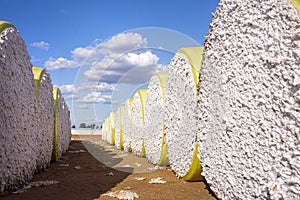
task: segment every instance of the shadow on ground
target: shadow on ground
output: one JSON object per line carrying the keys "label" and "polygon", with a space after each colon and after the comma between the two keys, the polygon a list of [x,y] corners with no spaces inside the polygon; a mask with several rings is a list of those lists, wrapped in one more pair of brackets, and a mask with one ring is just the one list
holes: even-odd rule
{"label": "shadow on ground", "polygon": [[[100,195],[105,193],[129,176],[131,169],[127,167],[126,172],[117,170],[107,166],[108,165],[102,163],[97,159],[86,149],[81,140],[72,140],[68,152],[64,155],[60,161],[51,164],[50,168],[43,172],[35,175],[32,181],[41,181],[52,180],[59,181],[59,183],[42,187],[34,187],[20,194],[9,194],[0,198],[2,200],[30,200],[34,199],[53,200],[66,200],[70,199],[77,200],[89,199],[87,200],[97,199]],[[121,163],[122,158],[117,158],[112,160],[113,164]],[[110,157],[113,156],[110,151],[105,150],[105,154],[110,154]]]}

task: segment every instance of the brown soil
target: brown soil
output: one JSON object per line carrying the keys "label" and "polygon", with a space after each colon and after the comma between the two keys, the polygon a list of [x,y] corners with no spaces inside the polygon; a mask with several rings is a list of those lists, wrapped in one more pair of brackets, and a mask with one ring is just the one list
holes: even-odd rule
{"label": "brown soil", "polygon": [[[70,145],[69,150],[62,158],[59,162],[52,163],[50,168],[43,172],[35,175],[32,181],[38,181],[55,180],[60,182],[58,183],[42,187],[33,187],[20,194],[10,194],[0,197],[1,200],[31,200],[35,199],[50,200],[66,200],[70,199],[75,200],[91,200],[95,199],[106,200],[113,200],[114,198],[104,195],[110,191],[125,190],[136,192],[141,200],[179,200],[183,199],[196,200],[212,200],[216,199],[212,196],[204,182],[186,182],[177,178],[173,172],[168,168],[152,171],[148,169],[154,165],[147,163],[146,159],[118,150],[115,147],[102,142],[100,136],[74,136]],[[162,184],[149,184],[150,179],[160,177],[168,183]],[[141,178],[142,176],[146,180],[137,180],[134,178]],[[109,172],[113,176],[107,176]]]}

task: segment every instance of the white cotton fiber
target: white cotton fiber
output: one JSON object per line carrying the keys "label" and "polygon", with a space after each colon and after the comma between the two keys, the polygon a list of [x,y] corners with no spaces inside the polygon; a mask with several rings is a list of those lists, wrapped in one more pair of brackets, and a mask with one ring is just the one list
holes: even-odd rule
{"label": "white cotton fiber", "polygon": [[132,151],[131,145],[132,121],[132,106],[133,98],[128,98],[125,103],[124,113],[123,132],[123,142],[124,150],[129,152]]}
{"label": "white cotton fiber", "polygon": [[141,156],[145,156],[144,147],[143,129],[144,123],[144,108],[147,94],[147,90],[146,89],[137,90],[133,98],[132,109],[132,130],[131,145],[132,151],[136,154]]}
{"label": "white cotton fiber", "polygon": [[241,0],[221,0],[215,13],[205,45],[205,50],[199,87],[199,129],[198,133],[199,143],[199,156],[202,163],[203,173],[212,190],[222,199],[300,199],[300,145],[299,141],[300,113],[300,61],[300,22],[299,15],[289,0],[267,0],[263,1]]}
{"label": "white cotton fiber", "polygon": [[[30,58],[26,49],[25,44],[18,31],[10,24],[0,21],[0,108],[0,193],[6,190],[12,190],[17,189],[23,185],[31,179],[36,168],[37,154],[36,149],[38,148],[36,136],[39,134],[36,124],[36,89],[34,79],[31,68]],[[4,28],[3,25],[7,24]]]}
{"label": "white cotton fiber", "polygon": [[145,112],[143,133],[144,137],[145,149],[147,153],[146,156],[149,162],[153,164],[166,165],[168,164],[167,151],[165,143],[164,128],[164,94],[165,84],[167,80],[167,72],[161,72],[163,73],[158,73],[153,76],[150,81],[148,86],[147,97],[145,105]]}
{"label": "white cotton fiber", "polygon": [[54,125],[54,102],[53,95],[52,91],[53,87],[50,76],[45,69],[36,67],[31,67],[34,75],[34,79],[36,84],[36,106],[37,114],[36,118],[37,122],[36,127],[38,134],[36,135],[38,143],[37,145],[36,152],[38,157],[37,160],[37,170],[42,171],[50,165],[51,158],[52,154],[53,143]]}
{"label": "white cotton fiber", "polygon": [[120,105],[116,113],[116,117],[115,134],[115,146],[119,149],[123,149],[123,127],[124,115],[125,105]]}
{"label": "white cotton fiber", "polygon": [[[176,172],[177,176],[182,177],[187,180],[192,180],[190,179],[198,180],[201,178],[200,173],[201,173],[196,151],[197,145],[197,127],[198,119],[196,115],[197,103],[197,97],[196,86],[198,82],[198,77],[202,56],[203,48],[199,47],[194,47],[190,48],[186,48],[180,49],[172,59],[171,63],[169,65],[168,78],[165,89],[165,134],[169,160],[171,168]],[[193,160],[197,165],[197,169],[192,167]],[[191,173],[195,174],[190,178]]]}

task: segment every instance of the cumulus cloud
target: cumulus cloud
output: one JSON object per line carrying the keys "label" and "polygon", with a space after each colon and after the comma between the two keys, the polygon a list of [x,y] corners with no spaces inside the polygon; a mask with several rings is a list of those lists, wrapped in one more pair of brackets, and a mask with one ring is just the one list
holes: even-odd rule
{"label": "cumulus cloud", "polygon": [[77,99],[76,102],[79,103],[87,103],[85,104],[92,103],[101,103],[110,104],[112,99],[112,96],[110,95],[104,95],[100,92],[92,92],[88,93],[85,97]]}
{"label": "cumulus cloud", "polygon": [[69,60],[65,58],[61,57],[57,58],[54,58],[50,57],[44,64],[47,70],[53,70],[64,69],[78,67],[79,65],[79,63],[77,61],[73,60]]}
{"label": "cumulus cloud", "polygon": [[105,42],[100,44],[100,52],[107,55],[110,54],[121,54],[138,49],[145,48],[147,45],[147,39],[142,37],[140,34],[134,33],[129,33],[131,32],[127,33],[122,33],[117,35],[113,37],[109,40]]}
{"label": "cumulus cloud", "polygon": [[144,76],[148,77],[147,80],[149,79],[155,70],[158,60],[159,62],[159,57],[151,52],[149,51],[139,53],[128,53],[121,55],[117,58],[111,55],[107,56],[97,63],[95,64],[87,71],[84,74],[88,80],[95,81],[102,80],[100,81],[111,83],[115,83],[119,81],[125,74],[132,70],[137,72],[133,81],[139,83],[144,81]]}
{"label": "cumulus cloud", "polygon": [[69,84],[58,86],[59,87],[62,94],[73,94],[78,93],[82,91],[88,91],[93,92],[91,91],[102,92],[112,92],[117,90],[117,89],[114,85],[103,82],[98,83],[92,82],[87,82],[89,83],[84,83],[80,85],[76,86],[72,84]]}
{"label": "cumulus cloud", "polygon": [[68,96],[64,99],[69,100],[75,100],[80,98],[76,95],[72,94]]}
{"label": "cumulus cloud", "polygon": [[[91,66],[84,74],[85,78],[90,81],[99,81],[110,83],[115,83],[119,81],[122,76],[132,70],[137,71],[143,74],[136,74],[134,79],[131,80],[135,83],[141,83],[150,78],[156,70],[159,57],[147,49],[147,38],[142,37],[140,34],[128,32],[130,33],[121,33],[102,43],[97,43],[93,46],[81,47],[74,49],[71,53],[72,59],[67,59],[62,57],[58,58],[49,58],[45,63],[46,68],[49,70],[56,70],[66,68],[73,68],[81,66]],[[142,68],[138,70],[133,70],[137,68]]]}
{"label": "cumulus cloud", "polygon": [[70,94],[74,93],[75,89],[74,85],[70,84],[72,85],[66,85],[58,86],[62,94]]}
{"label": "cumulus cloud", "polygon": [[49,49],[50,44],[46,42],[42,41],[38,42],[35,42],[31,43],[31,46],[35,47],[48,51]]}

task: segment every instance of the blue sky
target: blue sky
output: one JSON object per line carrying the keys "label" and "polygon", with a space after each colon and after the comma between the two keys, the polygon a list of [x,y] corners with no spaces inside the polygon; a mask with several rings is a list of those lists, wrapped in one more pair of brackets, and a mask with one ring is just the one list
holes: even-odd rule
{"label": "blue sky", "polygon": [[151,75],[156,72],[166,70],[168,64],[176,51],[182,47],[202,45],[207,34],[212,15],[219,1],[215,0],[201,0],[171,1],[154,0],[150,1],[140,0],[78,0],[74,1],[68,0],[1,0],[1,20],[8,21],[15,25],[24,39],[33,65],[46,68],[51,76],[53,84],[59,86],[71,112],[72,123],[77,125],[82,122],[100,124],[112,110],[116,110],[120,104],[133,94],[136,89],[146,87]]}

